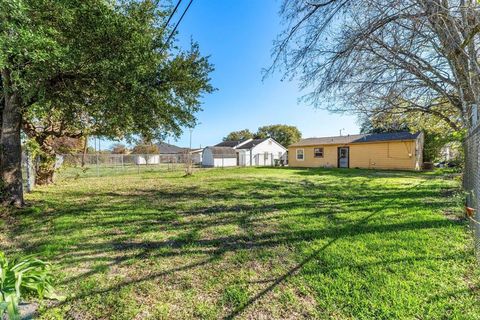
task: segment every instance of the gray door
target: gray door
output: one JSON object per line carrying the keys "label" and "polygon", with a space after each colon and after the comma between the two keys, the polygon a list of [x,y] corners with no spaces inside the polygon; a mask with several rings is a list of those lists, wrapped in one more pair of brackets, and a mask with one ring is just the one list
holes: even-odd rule
{"label": "gray door", "polygon": [[341,168],[349,168],[349,147],[339,147],[338,150],[338,167]]}

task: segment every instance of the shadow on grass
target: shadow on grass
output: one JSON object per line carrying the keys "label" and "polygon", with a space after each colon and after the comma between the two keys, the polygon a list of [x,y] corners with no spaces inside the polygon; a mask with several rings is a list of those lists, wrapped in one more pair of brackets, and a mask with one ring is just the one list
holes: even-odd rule
{"label": "shadow on grass", "polygon": [[[316,250],[309,256],[295,266],[279,277],[268,286],[264,289],[259,292],[253,297],[249,299],[246,303],[239,307],[235,309],[223,319],[232,319],[239,315],[251,305],[266,295],[270,292],[281,283],[298,272],[301,268],[314,259],[318,257],[319,254],[332,245],[344,236],[342,233],[333,233],[337,235],[335,235],[332,240],[329,241],[320,248]],[[369,221],[374,216],[381,212],[381,210],[376,210],[362,219],[355,223],[352,229],[357,230]],[[410,190],[418,188],[422,183],[420,183],[408,188]],[[386,205],[395,201],[393,198],[391,201],[385,204]]]}
{"label": "shadow on grass", "polygon": [[[62,190],[62,198],[39,201],[34,205],[51,208],[47,213],[36,213],[26,210],[17,214],[17,222],[11,229],[12,234],[29,234],[17,243],[17,248],[28,253],[43,253],[48,251],[48,258],[62,265],[95,262],[103,262],[102,267],[111,267],[131,260],[196,255],[206,256],[199,261],[186,263],[181,266],[149,274],[75,296],[66,302],[81,299],[90,294],[102,294],[117,290],[122,287],[146,281],[177,272],[206,266],[221,258],[227,253],[246,249],[273,248],[280,245],[295,245],[305,241],[326,240],[324,245],[279,277],[263,281],[270,284],[254,296],[245,304],[231,311],[226,319],[234,318],[267,294],[340,239],[371,233],[383,233],[446,227],[459,223],[440,218],[392,221],[378,219],[379,213],[386,211],[405,210],[416,211],[424,208],[439,209],[447,205],[448,199],[438,199],[440,189],[433,185],[423,186],[430,178],[411,172],[380,173],[368,170],[314,169],[290,169],[283,169],[303,177],[293,181],[289,177],[237,178],[222,178],[222,187],[207,188],[201,183],[191,186],[177,186],[173,189],[151,188],[147,185],[139,187],[130,193],[98,190],[92,191],[70,189]],[[286,211],[289,218],[327,219],[328,223],[322,227],[307,225],[297,230],[263,230],[257,233],[249,231],[253,224],[266,224]],[[195,233],[209,228],[236,225],[242,228],[244,234],[223,236],[219,235],[197,239]],[[371,186],[369,182],[389,177],[414,178],[417,184],[406,188],[402,185]],[[172,232],[176,235],[160,241],[131,239],[155,231]],[[99,272],[96,267],[88,271],[65,278],[63,284],[82,280]],[[54,242],[71,237],[73,242],[61,247]],[[350,177],[363,179],[349,184]],[[424,202],[428,198],[436,198],[433,202]],[[79,204],[76,199],[86,199]],[[267,172],[272,169],[261,168]],[[105,256],[98,257],[99,252]]]}

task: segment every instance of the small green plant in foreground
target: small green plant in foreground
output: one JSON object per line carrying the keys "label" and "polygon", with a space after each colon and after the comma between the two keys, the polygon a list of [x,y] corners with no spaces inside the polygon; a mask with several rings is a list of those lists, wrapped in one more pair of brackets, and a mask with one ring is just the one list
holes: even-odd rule
{"label": "small green plant in foreground", "polygon": [[24,294],[29,293],[37,294],[39,298],[47,297],[48,298],[59,298],[54,296],[52,282],[53,278],[50,265],[43,261],[33,257],[27,257],[20,259],[8,260],[3,252],[0,252],[0,316],[7,314],[10,320],[20,319],[18,305],[21,298]]}

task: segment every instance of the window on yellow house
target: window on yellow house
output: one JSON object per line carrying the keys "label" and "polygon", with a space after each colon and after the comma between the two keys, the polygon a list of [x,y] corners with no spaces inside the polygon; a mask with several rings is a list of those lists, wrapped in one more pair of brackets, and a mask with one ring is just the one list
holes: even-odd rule
{"label": "window on yellow house", "polygon": [[324,156],[324,148],[314,148],[314,157],[317,158],[323,158]]}
{"label": "window on yellow house", "polygon": [[299,160],[304,160],[304,150],[302,149],[297,149],[296,152],[296,159]]}

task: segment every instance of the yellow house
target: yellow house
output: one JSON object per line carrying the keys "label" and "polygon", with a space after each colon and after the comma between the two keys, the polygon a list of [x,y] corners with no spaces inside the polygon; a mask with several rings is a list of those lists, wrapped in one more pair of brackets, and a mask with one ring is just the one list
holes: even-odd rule
{"label": "yellow house", "polygon": [[423,133],[396,132],[394,133],[365,134],[317,138],[307,138],[289,146],[288,151],[288,158],[289,166],[294,167],[328,167],[351,168],[389,169],[412,170],[417,170],[421,169],[423,160],[423,144],[424,140]]}

